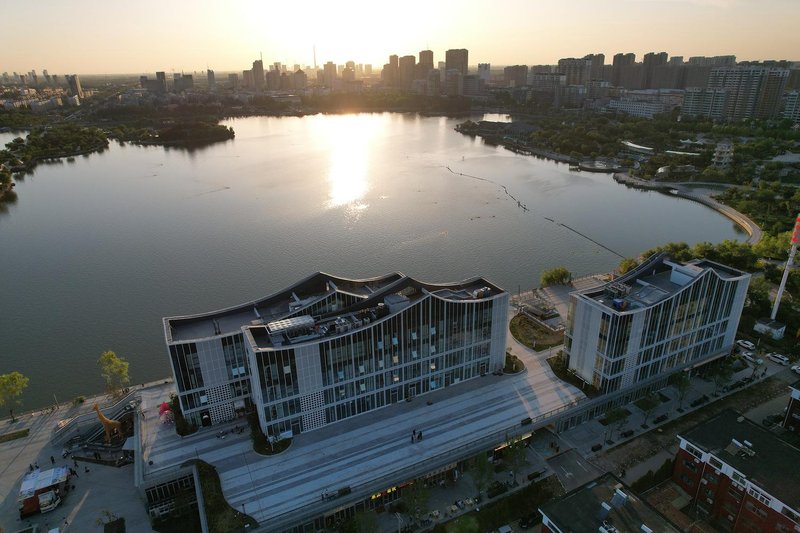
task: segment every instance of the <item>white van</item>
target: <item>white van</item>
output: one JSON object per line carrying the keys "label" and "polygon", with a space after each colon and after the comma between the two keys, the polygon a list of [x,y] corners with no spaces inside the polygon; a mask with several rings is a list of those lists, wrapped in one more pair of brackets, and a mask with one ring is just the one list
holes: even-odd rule
{"label": "white van", "polygon": [[770,353],[765,356],[772,361],[784,366],[788,366],[790,362],[786,356],[774,352]]}

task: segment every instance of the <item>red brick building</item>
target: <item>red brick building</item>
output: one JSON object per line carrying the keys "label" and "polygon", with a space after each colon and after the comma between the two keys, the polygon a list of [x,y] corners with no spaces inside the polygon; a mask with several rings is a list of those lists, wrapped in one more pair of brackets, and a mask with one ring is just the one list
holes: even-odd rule
{"label": "red brick building", "polygon": [[681,445],[676,455],[673,480],[691,496],[692,502],[688,513],[706,519],[723,530],[741,532],[800,532],[800,450],[783,441],[774,434],[731,410],[726,410],[717,416],[698,425],[678,437]]}

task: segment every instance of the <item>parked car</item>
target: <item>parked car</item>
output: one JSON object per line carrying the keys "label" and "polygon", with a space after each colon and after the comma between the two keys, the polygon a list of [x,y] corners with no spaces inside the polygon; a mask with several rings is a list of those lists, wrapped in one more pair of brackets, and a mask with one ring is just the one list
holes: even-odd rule
{"label": "parked car", "polygon": [[749,351],[745,351],[740,355],[746,360],[758,366],[762,365],[765,362],[761,358],[757,358],[754,352]]}
{"label": "parked car", "polygon": [[784,366],[788,366],[790,362],[787,356],[777,353],[773,352],[767,354],[766,357],[772,361]]}
{"label": "parked car", "polygon": [[756,347],[755,346],[752,342],[745,340],[740,339],[736,341],[736,344],[740,347],[745,350],[753,351]]}
{"label": "parked car", "polygon": [[797,373],[795,374],[800,374],[800,365],[795,365],[791,367],[791,371]]}

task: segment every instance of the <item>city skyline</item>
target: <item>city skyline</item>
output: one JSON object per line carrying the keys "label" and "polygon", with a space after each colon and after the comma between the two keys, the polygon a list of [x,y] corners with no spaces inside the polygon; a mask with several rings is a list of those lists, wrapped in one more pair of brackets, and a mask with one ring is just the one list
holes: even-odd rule
{"label": "city skyline", "polygon": [[[27,45],[7,48],[0,70],[26,72],[31,69],[84,74],[133,74],[158,70],[201,71],[208,67],[220,72],[241,70],[262,54],[266,63],[313,65],[315,47],[318,67],[330,60],[339,65],[351,60],[380,68],[391,54],[406,55],[429,49],[434,51],[434,61],[444,60],[445,49],[468,48],[472,65],[486,61],[497,65],[532,64],[555,64],[560,58],[579,57],[592,53],[605,53],[607,60],[617,52],[634,52],[639,60],[646,52],[663,51],[678,56],[736,55],[739,61],[766,59],[799,60],[800,37],[792,27],[793,0],[769,0],[758,4],[741,0],[638,0],[562,3],[547,1],[532,5],[516,0],[506,1],[488,18],[485,9],[448,1],[430,5],[414,1],[402,10],[384,11],[358,0],[316,5],[302,13],[287,5],[265,7],[255,2],[236,2],[230,5],[205,2],[160,4],[147,0],[135,11],[104,4],[89,5],[90,19],[61,0],[47,0],[31,5],[16,5],[7,11],[7,40]],[[768,39],[753,29],[770,27]]]}

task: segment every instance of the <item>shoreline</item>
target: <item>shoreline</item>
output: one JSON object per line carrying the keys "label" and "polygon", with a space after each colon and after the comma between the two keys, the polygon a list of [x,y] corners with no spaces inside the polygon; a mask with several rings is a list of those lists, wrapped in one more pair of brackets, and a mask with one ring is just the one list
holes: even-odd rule
{"label": "shoreline", "polygon": [[715,200],[710,196],[692,192],[685,184],[692,182],[655,182],[645,181],[631,176],[626,173],[615,172],[612,177],[616,182],[632,188],[644,190],[652,190],[699,203],[713,209],[738,225],[748,236],[747,243],[753,245],[759,242],[763,236],[763,232],[758,224],[742,213],[730,207]]}
{"label": "shoreline", "polygon": [[587,172],[612,174],[615,181],[626,186],[643,190],[654,190],[671,196],[675,196],[707,206],[737,224],[748,236],[747,243],[753,245],[759,242],[763,236],[763,232],[759,225],[744,214],[730,207],[715,200],[710,196],[692,192],[685,184],[692,182],[652,182],[633,177],[619,168],[600,168],[575,159],[563,154],[508,141],[499,135],[488,135],[477,132],[465,132],[456,126],[455,130],[463,135],[467,135],[471,137],[480,137],[489,144],[502,146],[506,149],[515,153],[538,156],[559,163],[566,163]]}

